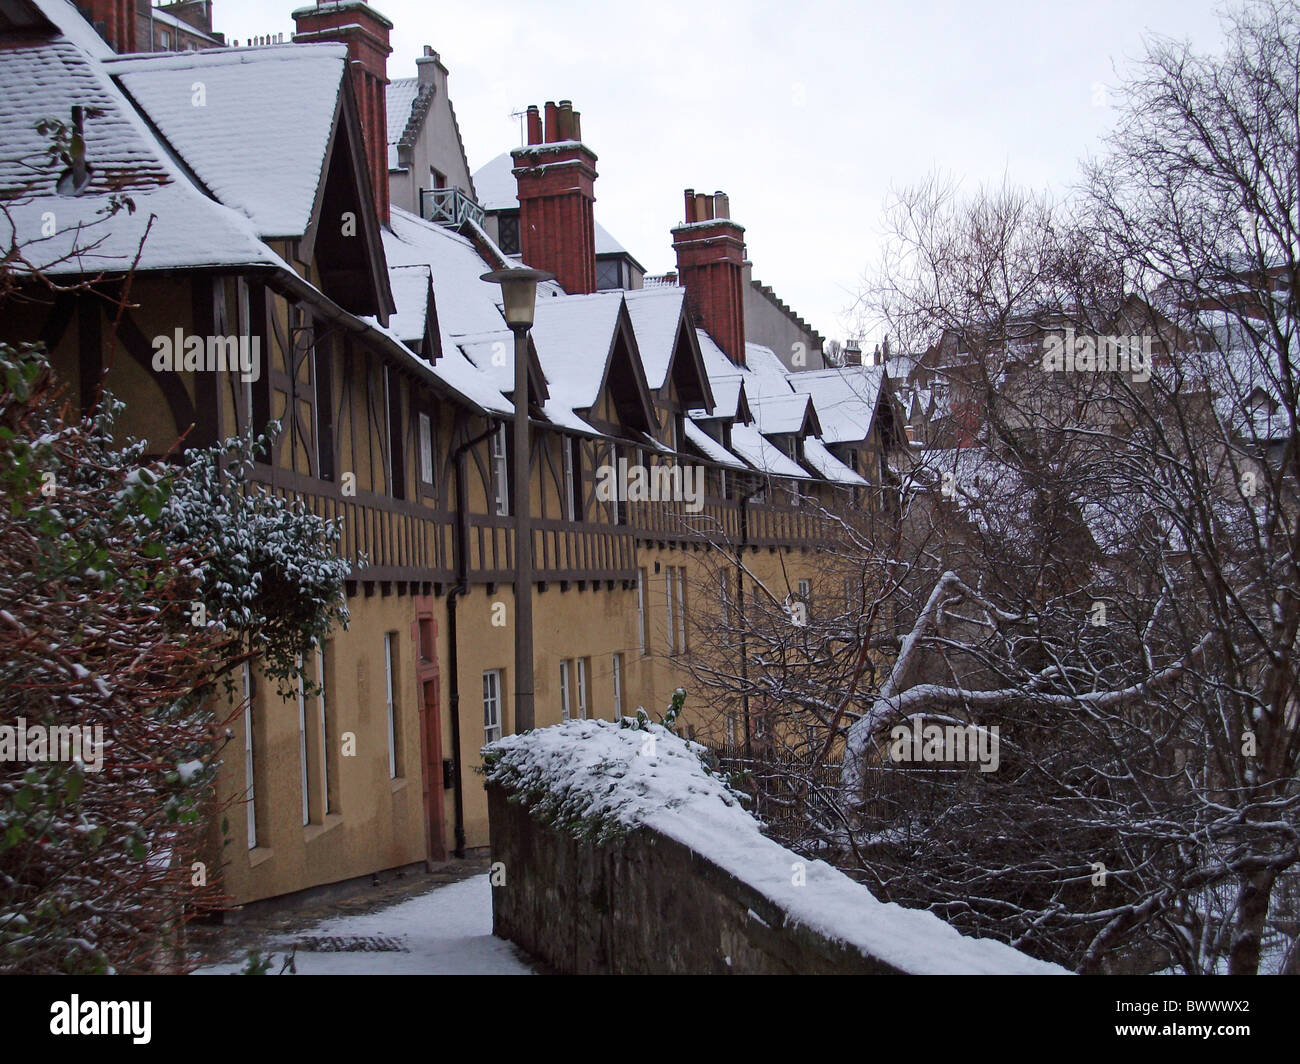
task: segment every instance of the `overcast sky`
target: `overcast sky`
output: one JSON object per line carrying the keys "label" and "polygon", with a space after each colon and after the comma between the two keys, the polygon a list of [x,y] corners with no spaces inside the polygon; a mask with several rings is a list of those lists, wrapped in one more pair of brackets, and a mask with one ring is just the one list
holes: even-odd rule
{"label": "overcast sky", "polygon": [[[890,191],[937,170],[956,176],[969,188],[1002,180],[1063,191],[1075,178],[1079,157],[1097,145],[1113,115],[1096,86],[1112,85],[1149,30],[1186,38],[1211,51],[1220,39],[1216,0],[1004,0],[927,2],[653,0],[649,3],[512,0],[379,0],[373,5],[394,23],[389,77],[412,76],[425,43],[441,52],[472,170],[521,142],[518,110],[567,97],[581,113],[584,140],[598,156],[596,217],[653,273],[674,267],[669,230],[682,219],[682,189],[729,192],[733,218],[743,226],[755,274],[829,339],[846,337],[844,311],[865,268],[878,259],[882,207]],[[214,28],[243,43],[251,35],[293,31],[290,0],[214,0]]]}

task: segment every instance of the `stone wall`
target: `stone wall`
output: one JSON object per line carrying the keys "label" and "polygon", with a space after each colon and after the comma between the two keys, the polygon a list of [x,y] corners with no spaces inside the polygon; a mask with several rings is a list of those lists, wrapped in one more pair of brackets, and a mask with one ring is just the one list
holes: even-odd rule
{"label": "stone wall", "polygon": [[880,901],[864,886],[824,862],[801,857],[765,835],[736,792],[702,763],[703,748],[640,716],[618,722],[578,719],[497,740],[484,750],[493,878],[494,930],[560,972],[588,974],[1065,974],[1065,969],[1030,957],[999,941],[966,937],[933,914]]}
{"label": "stone wall", "polygon": [[525,806],[509,801],[504,788],[488,785],[492,862],[503,862],[505,883],[493,887],[494,934],[512,941],[560,972],[580,974],[683,974],[687,973],[800,974],[901,974],[899,969],[799,925],[786,926],[785,913],[755,890],[683,844],[642,825],[618,841],[599,846],[538,822]]}

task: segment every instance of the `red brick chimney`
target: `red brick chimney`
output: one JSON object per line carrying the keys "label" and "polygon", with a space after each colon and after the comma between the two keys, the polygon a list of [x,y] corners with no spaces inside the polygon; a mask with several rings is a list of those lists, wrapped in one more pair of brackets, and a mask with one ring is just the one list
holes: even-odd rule
{"label": "red brick chimney", "polygon": [[359,111],[372,188],[380,221],[386,226],[390,220],[390,198],[388,172],[386,107],[387,57],[392,51],[388,35],[393,26],[389,20],[361,0],[332,0],[293,10],[297,30],[291,39],[296,43],[339,42],[347,44],[350,70]]}
{"label": "red brick chimney", "polygon": [[722,350],[737,365],[745,365],[744,281],[745,245],[743,239],[744,229],[729,218],[729,199],[722,191],[710,196],[687,189],[685,193],[685,223],[671,231],[681,285],[686,289],[687,303],[695,323],[706,330]]}
{"label": "red brick chimney", "polygon": [[85,18],[93,24],[95,28],[116,53],[132,53],[137,51],[137,27],[135,7],[135,0],[77,0],[77,6]]}
{"label": "red brick chimney", "polygon": [[545,104],[545,127],[536,105],[527,108],[527,146],[512,150],[520,211],[521,257],[528,266],[553,272],[561,286],[570,294],[596,292],[594,213],[595,154],[581,142],[580,115],[567,100]]}

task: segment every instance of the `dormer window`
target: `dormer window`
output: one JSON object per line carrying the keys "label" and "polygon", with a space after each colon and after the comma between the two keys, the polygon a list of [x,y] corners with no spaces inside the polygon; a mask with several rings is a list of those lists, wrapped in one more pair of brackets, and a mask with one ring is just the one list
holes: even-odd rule
{"label": "dormer window", "polygon": [[623,262],[619,258],[599,259],[596,265],[596,286],[598,291],[612,290],[625,288]]}

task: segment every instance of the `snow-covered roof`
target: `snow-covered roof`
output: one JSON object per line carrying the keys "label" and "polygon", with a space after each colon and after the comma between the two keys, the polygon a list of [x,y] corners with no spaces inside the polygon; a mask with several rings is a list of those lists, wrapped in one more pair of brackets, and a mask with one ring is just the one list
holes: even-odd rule
{"label": "snow-covered roof", "polygon": [[[386,89],[386,115],[387,121],[386,138],[391,153],[401,138],[410,119],[413,106],[420,93],[419,79],[415,77],[390,79]],[[390,153],[390,167],[392,164],[392,157]]]}
{"label": "snow-covered roof", "polygon": [[641,355],[648,386],[655,391],[665,385],[682,318],[685,293],[683,289],[627,290],[624,294]]}
{"label": "snow-covered roof", "polygon": [[689,417],[685,423],[685,434],[688,441],[694,446],[709,460],[720,465],[739,470],[747,470],[748,466],[712,437]]}
{"label": "snow-covered roof", "polygon": [[510,152],[503,152],[473,173],[473,181],[479,198],[479,202],[485,211],[513,209],[518,208],[517,189],[517,182],[513,172],[515,164]]}
{"label": "snow-covered roof", "polygon": [[575,409],[588,409],[596,403],[605,374],[623,298],[620,291],[538,300],[532,334],[547,381],[556,399]]}
{"label": "snow-covered roof", "polygon": [[867,439],[877,405],[884,374],[881,367],[844,367],[787,374],[788,383],[797,391],[812,397],[821,426],[823,439],[831,443],[853,442]]}
{"label": "snow-covered roof", "polygon": [[[101,61],[112,54],[71,6],[59,0],[40,0],[39,7],[63,35],[7,48],[0,55],[0,194],[6,198],[26,258],[36,268],[54,274],[124,271],[132,267],[145,270],[198,266],[261,265],[283,267],[284,262],[262,243],[249,219],[210,200],[196,189],[159,144],[145,123],[105,72]],[[90,181],[82,194],[64,196],[56,191],[61,165],[49,163],[50,140],[36,131],[37,122],[48,119],[69,122],[74,104],[86,108],[84,126]],[[110,195],[129,195],[136,209],[108,217]],[[48,215],[53,215],[58,230],[52,238],[39,238]],[[8,224],[0,220],[0,242],[9,243]]]}
{"label": "snow-covered roof", "polygon": [[809,437],[804,440],[803,448],[804,458],[819,475],[832,482],[846,485],[861,486],[870,486],[866,480],[834,456],[818,438]]}
{"label": "snow-covered roof", "polygon": [[624,246],[598,222],[594,222],[594,249],[596,255],[609,254],[630,254]]}
{"label": "snow-covered roof", "polygon": [[144,110],[170,146],[218,200],[247,214],[262,237],[299,237],[306,232],[319,187],[347,59],[346,45],[325,43],[195,51],[174,54],[120,57],[105,61],[108,70]]}
{"label": "snow-covered roof", "polygon": [[391,79],[386,89],[387,144],[387,164],[390,171],[400,169],[399,145],[421,92],[418,77]]}
{"label": "snow-covered roof", "polygon": [[[1069,974],[1061,966],[1034,959],[999,941],[966,937],[931,913],[877,900],[866,887],[824,862],[802,858],[770,839],[721,778],[705,769],[699,755],[704,749],[655,724],[647,732],[600,720],[572,720],[562,724],[499,740],[488,747],[487,778],[527,803],[544,806],[551,818],[567,824],[583,824],[598,841],[641,826],[676,841],[708,864],[733,877],[784,912],[787,925],[805,927],[830,940],[845,943],[869,957],[912,974]],[[804,879],[792,886],[791,863],[806,863]],[[647,735],[654,739],[654,753],[645,756]]]}
{"label": "snow-covered roof", "polygon": [[783,394],[771,394],[750,400],[750,407],[760,432],[767,434],[797,434],[802,430],[809,412],[809,397],[805,394],[787,393]]}
{"label": "snow-covered roof", "polygon": [[389,273],[390,285],[397,308],[396,313],[390,317],[389,330],[404,341],[417,342],[424,339],[428,325],[428,295],[432,280],[432,270],[425,264],[391,267]]}
{"label": "snow-covered roof", "polygon": [[770,442],[753,426],[737,423],[731,427],[731,450],[757,471],[770,475],[799,479],[812,479],[810,475]]}
{"label": "snow-covered roof", "polygon": [[478,334],[496,331],[504,327],[504,319],[499,307],[500,287],[478,279],[488,268],[472,242],[464,236],[394,206],[391,210],[391,230],[384,233],[384,249],[390,265],[424,264],[431,267],[440,323],[449,336]]}

